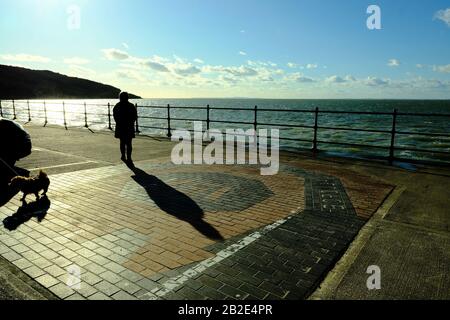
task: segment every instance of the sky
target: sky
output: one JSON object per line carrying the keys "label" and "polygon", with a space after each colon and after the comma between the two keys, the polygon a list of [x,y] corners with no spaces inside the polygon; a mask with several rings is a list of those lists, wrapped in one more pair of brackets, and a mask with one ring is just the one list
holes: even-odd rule
{"label": "sky", "polygon": [[[0,64],[19,66],[39,70],[48,70],[109,84],[146,98],[238,97],[259,98],[315,98],[319,99],[340,98],[381,98],[450,99],[450,0],[395,0],[179,0],[0,0]],[[367,12],[370,5],[376,5],[378,10]],[[379,28],[369,29],[368,25],[379,23]]]}

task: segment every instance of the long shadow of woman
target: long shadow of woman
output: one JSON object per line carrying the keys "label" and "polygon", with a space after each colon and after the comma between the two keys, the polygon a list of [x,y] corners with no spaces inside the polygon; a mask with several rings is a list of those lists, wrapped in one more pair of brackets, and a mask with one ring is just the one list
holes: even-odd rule
{"label": "long shadow of woman", "polygon": [[198,231],[205,236],[213,240],[218,240],[223,241],[224,239],[220,233],[214,227],[203,220],[204,215],[204,211],[199,207],[197,203],[185,194],[173,188],[154,176],[148,174],[144,171],[133,166],[132,169],[135,175],[132,178],[145,189],[148,195],[161,210],[181,220],[189,223]]}

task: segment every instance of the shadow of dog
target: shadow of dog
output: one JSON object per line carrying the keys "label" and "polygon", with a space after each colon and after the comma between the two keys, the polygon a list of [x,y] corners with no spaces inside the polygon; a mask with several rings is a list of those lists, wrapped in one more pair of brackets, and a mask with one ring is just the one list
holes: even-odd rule
{"label": "shadow of dog", "polygon": [[10,231],[14,231],[20,226],[28,221],[33,218],[36,218],[39,223],[43,221],[45,218],[51,205],[51,202],[46,195],[38,200],[29,204],[25,202],[23,204],[13,216],[8,217],[3,220],[3,224],[6,229]]}

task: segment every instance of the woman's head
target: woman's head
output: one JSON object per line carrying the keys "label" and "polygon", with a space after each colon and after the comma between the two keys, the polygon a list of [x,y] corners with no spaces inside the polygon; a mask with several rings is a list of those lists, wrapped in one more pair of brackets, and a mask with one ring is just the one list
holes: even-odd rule
{"label": "woman's head", "polygon": [[128,102],[129,98],[129,96],[127,92],[121,92],[119,96],[120,101],[123,102]]}

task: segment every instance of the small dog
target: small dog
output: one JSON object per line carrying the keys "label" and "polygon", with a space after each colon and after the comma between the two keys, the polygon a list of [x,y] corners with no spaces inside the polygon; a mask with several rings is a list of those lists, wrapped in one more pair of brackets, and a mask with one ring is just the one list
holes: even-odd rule
{"label": "small dog", "polygon": [[36,197],[36,201],[40,199],[39,193],[42,189],[44,191],[42,196],[46,196],[50,183],[48,176],[44,171],[40,171],[39,175],[33,178],[30,178],[18,176],[12,179],[9,185],[10,187],[23,192],[23,197],[20,201],[25,202],[26,196],[33,193]]}

